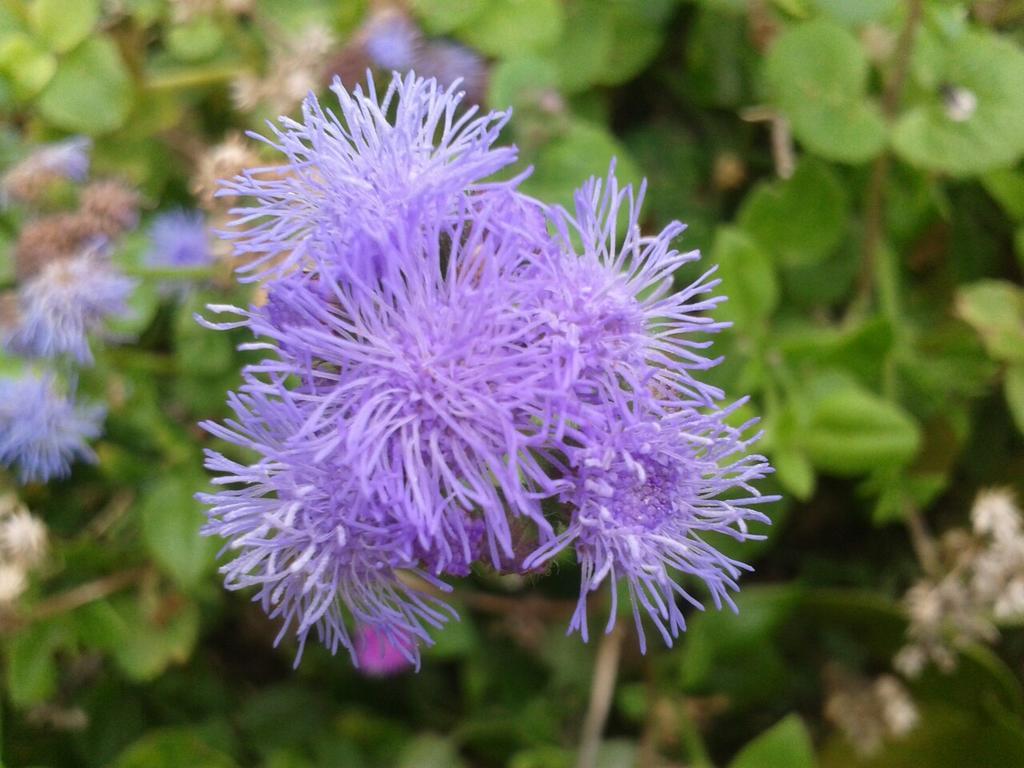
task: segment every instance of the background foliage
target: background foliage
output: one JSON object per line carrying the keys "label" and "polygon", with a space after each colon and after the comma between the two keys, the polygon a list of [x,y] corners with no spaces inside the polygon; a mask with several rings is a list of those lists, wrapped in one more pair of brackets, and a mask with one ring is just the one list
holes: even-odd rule
{"label": "background foliage", "polygon": [[[992,642],[962,644],[956,669],[905,681],[919,716],[915,728],[866,755],[828,710],[839,679],[867,679],[890,672],[908,625],[901,596],[928,568],[934,532],[964,525],[979,488],[1022,483],[1024,467],[1024,2],[1009,0],[414,0],[402,11],[431,40],[450,37],[486,57],[485,104],[516,109],[506,136],[537,169],[524,188],[542,199],[565,202],[585,175],[603,173],[613,155],[627,180],[647,179],[650,228],[679,217],[690,225],[681,243],[718,264],[728,302],[719,313],[735,325],[715,342],[725,360],[712,376],[729,393],[753,396],[744,413],[761,415],[780,493],[768,541],[736,553],[757,567],[737,598],[740,614],[695,614],[679,647],[640,654],[627,636],[599,765],[679,765],[771,768],[1024,765],[1024,638],[1018,622],[1005,622]],[[457,599],[464,620],[446,629],[418,673],[371,680],[314,647],[293,672],[293,646],[272,647],[275,630],[242,595],[224,593],[216,575],[216,544],[196,535],[203,517],[191,495],[205,484],[197,419],[219,417],[244,355],[232,347],[245,339],[201,330],[191,317],[208,302],[249,301],[222,267],[176,279],[188,289],[166,291],[167,276],[142,269],[146,226],[123,240],[115,258],[142,281],[118,343],[102,345],[78,388],[111,408],[95,465],[78,464],[69,480],[19,488],[20,497],[50,528],[50,553],[27,593],[2,614],[4,766],[508,766],[554,768],[572,765],[590,692],[595,648],[562,636],[579,576],[570,565],[527,583],[478,574]],[[275,111],[268,99],[239,107],[239,79],[271,77],[318,27],[334,37],[316,82],[347,69],[377,7],[362,0],[108,0],[1,0],[0,5],[0,153],[6,166],[38,143],[75,133],[94,137],[94,174],[126,178],[142,192],[148,212],[192,206],[203,153],[237,129],[258,128]],[[26,213],[13,206],[0,214],[0,283],[13,282],[12,248]]]}

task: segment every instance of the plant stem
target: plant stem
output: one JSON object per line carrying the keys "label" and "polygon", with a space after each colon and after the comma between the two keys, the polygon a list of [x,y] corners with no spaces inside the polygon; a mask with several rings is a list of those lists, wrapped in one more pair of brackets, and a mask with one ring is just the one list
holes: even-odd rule
{"label": "plant stem", "polygon": [[[885,199],[892,157],[884,151],[874,160],[866,194],[861,267],[857,282],[856,294],[850,305],[847,318],[856,317],[867,307],[874,290],[876,281],[877,255],[883,239],[885,224]],[[907,0],[907,15],[896,44],[893,69],[884,89],[882,99],[882,112],[886,120],[890,122],[896,117],[909,71],[914,42],[923,11],[923,0]]]}
{"label": "plant stem", "polygon": [[602,736],[614,693],[624,631],[620,625],[616,625],[609,634],[603,635],[598,647],[595,663],[589,702],[582,729],[580,745],[576,766],[580,768],[594,768],[597,758]]}

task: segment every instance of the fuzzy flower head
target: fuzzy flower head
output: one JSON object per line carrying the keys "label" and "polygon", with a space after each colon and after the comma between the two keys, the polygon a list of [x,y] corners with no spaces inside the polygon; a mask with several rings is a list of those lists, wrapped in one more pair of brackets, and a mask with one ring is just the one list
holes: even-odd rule
{"label": "fuzzy flower head", "polygon": [[0,181],[0,202],[7,198],[24,202],[33,202],[51,183],[62,179],[79,183],[83,182],[87,177],[90,163],[91,140],[86,137],[74,137],[40,147],[8,171]]}
{"label": "fuzzy flower head", "polygon": [[27,373],[21,376],[0,378],[0,465],[16,470],[21,483],[46,480],[67,475],[72,461],[78,459],[90,461],[95,457],[87,442],[100,434],[105,409],[98,406],[79,406],[69,397],[60,393],[52,376]]}
{"label": "fuzzy flower head", "polygon": [[312,95],[303,103],[301,123],[284,117],[270,138],[261,139],[287,159],[284,165],[247,171],[225,184],[221,193],[252,198],[251,206],[234,208],[233,231],[228,234],[238,255],[249,260],[239,273],[282,273],[295,266],[323,262],[349,262],[357,273],[374,276],[380,271],[381,250],[398,245],[418,221],[443,218],[455,195],[472,194],[488,187],[483,181],[515,160],[514,149],[491,147],[508,118],[507,112],[476,116],[476,108],[460,109],[462,95],[453,89],[442,89],[436,81],[395,75],[382,97],[377,95],[371,78],[367,94],[359,87],[350,95],[337,79],[331,88],[339,99],[339,115],[324,109]]}
{"label": "fuzzy flower head", "polygon": [[112,264],[102,248],[92,247],[74,257],[52,261],[19,288],[19,316],[15,324],[5,332],[4,345],[18,354],[36,357],[50,358],[66,355],[83,364],[91,363],[93,358],[88,339],[89,334],[99,329],[107,318],[127,312],[127,301],[135,286],[135,281],[123,275]]}
{"label": "fuzzy flower head", "polygon": [[313,281],[296,276],[273,283],[267,308],[246,321],[277,354],[259,366],[275,380],[298,380],[296,396],[310,403],[311,417],[300,433],[319,461],[341,456],[367,496],[400,510],[426,551],[436,550],[435,568],[440,572],[452,563],[472,561],[477,545],[480,519],[486,521],[488,550],[495,565],[513,556],[509,517],[523,516],[548,529],[537,501],[557,488],[529,448],[542,442],[549,423],[548,350],[534,344],[535,324],[520,311],[532,282],[514,279],[520,254],[530,249],[530,233],[504,232],[491,214],[471,207],[455,226],[430,226],[418,242],[407,242],[404,252],[387,255],[392,262],[402,262],[397,280],[384,284],[331,280],[326,274]]}
{"label": "fuzzy flower head", "polygon": [[546,254],[538,262],[547,288],[536,311],[545,322],[539,343],[548,346],[559,359],[555,372],[560,385],[572,387],[582,404],[618,407],[624,415],[645,408],[705,407],[722,397],[721,391],[698,380],[692,372],[708,369],[718,362],[701,354],[711,343],[696,336],[719,331],[723,326],[706,315],[724,298],[709,296],[719,281],[710,279],[713,269],[682,290],[673,291],[673,273],[682,266],[699,258],[698,252],[679,253],[671,243],[685,229],[676,221],[654,236],[643,235],[638,224],[644,189],[635,196],[631,187],[619,188],[613,167],[605,182],[592,178],[576,195],[575,216],[560,208],[552,212],[552,224],[557,234]]}
{"label": "fuzzy flower head", "polygon": [[302,433],[313,407],[289,391],[279,387],[275,394],[239,394],[229,400],[236,418],[225,425],[203,424],[215,437],[258,452],[263,458],[251,467],[239,464],[214,451],[207,452],[207,467],[220,475],[214,482],[223,489],[198,497],[211,508],[204,533],[224,538],[233,557],[221,569],[228,589],[256,588],[255,598],[270,618],[282,620],[278,642],[291,631],[300,642],[296,665],[311,632],[332,652],[345,647],[356,664],[360,662],[348,621],[371,627],[403,653],[410,663],[418,663],[418,643],[431,642],[426,629],[440,627],[451,611],[441,601],[410,586],[398,576],[403,570],[442,591],[448,587],[417,567],[413,532],[385,506],[364,495],[352,472],[338,457],[316,457]]}
{"label": "fuzzy flower head", "polygon": [[194,268],[208,266],[213,260],[208,231],[203,216],[200,212],[179,210],[161,214],[154,219],[149,231],[151,246],[145,257],[147,264],[152,267],[177,268]]}
{"label": "fuzzy flower head", "polygon": [[[572,544],[581,568],[581,595],[571,626],[587,637],[586,598],[606,580],[626,582],[642,649],[645,644],[640,608],[647,614],[669,646],[686,624],[676,598],[701,608],[701,603],[676,579],[680,576],[703,582],[716,608],[727,605],[736,610],[728,591],[738,589],[737,578],[748,567],[718,552],[713,537],[723,535],[739,541],[764,538],[749,531],[749,522],[769,523],[768,518],[751,507],[777,498],[762,496],[751,484],[771,471],[763,457],[746,454],[751,440],[742,439],[743,430],[725,425],[726,410],[707,415],[688,408],[664,419],[610,426],[591,436],[584,447],[567,451],[574,485],[563,497],[572,510],[566,530],[532,554],[526,564],[532,568]],[[613,601],[608,627],[609,631],[617,618]]]}

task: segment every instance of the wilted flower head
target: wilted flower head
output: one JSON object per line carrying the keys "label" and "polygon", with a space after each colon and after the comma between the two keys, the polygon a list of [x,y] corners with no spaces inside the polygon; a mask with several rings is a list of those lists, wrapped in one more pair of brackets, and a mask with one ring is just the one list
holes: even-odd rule
{"label": "wilted flower head", "polygon": [[211,263],[213,258],[209,240],[209,234],[203,215],[195,211],[178,210],[161,214],[155,218],[149,230],[150,246],[145,258],[148,265],[154,267],[183,268],[203,267]]}
{"label": "wilted flower head", "polygon": [[25,568],[33,568],[41,562],[47,550],[47,529],[44,523],[20,504],[17,508],[0,517],[0,553],[9,560]]}
{"label": "wilted flower head", "polygon": [[93,360],[87,335],[101,327],[106,318],[126,312],[126,302],[136,282],[122,274],[114,267],[103,247],[91,247],[75,257],[50,262],[35,276],[19,287],[19,317],[16,324],[5,332],[4,345],[18,354],[39,357],[70,356],[80,363],[89,363]]}
{"label": "wilted flower head", "polygon": [[62,141],[38,147],[31,154],[8,171],[0,182],[0,201],[5,197],[24,202],[31,202],[36,199],[38,193],[55,180],[63,179],[75,182],[83,182],[88,174],[92,141],[86,137],[73,137]]}
{"label": "wilted flower head", "polygon": [[238,255],[252,258],[238,272],[259,275],[271,269],[277,275],[293,267],[327,259],[351,262],[353,269],[370,274],[382,248],[400,246],[406,229],[419,221],[442,217],[458,197],[487,187],[481,182],[515,160],[512,148],[491,148],[509,114],[496,112],[477,118],[475,107],[460,111],[461,93],[440,88],[436,81],[409,76],[392,80],[382,97],[377,95],[371,80],[368,94],[358,88],[350,95],[336,79],[332,87],[340,102],[340,114],[325,110],[312,95],[303,104],[301,123],[283,117],[272,138],[262,140],[287,157],[287,166],[249,170],[224,185],[224,193],[252,198],[253,204],[233,210],[235,231],[229,234]]}
{"label": "wilted flower head", "polygon": [[107,179],[91,183],[83,189],[80,200],[81,212],[91,219],[95,231],[108,238],[114,238],[136,227],[139,219],[140,197],[138,191],[119,181]]}
{"label": "wilted flower head", "polygon": [[26,373],[19,376],[0,378],[0,464],[10,469],[16,469],[21,482],[42,481],[66,475],[73,459],[93,460],[93,453],[86,443],[100,434],[104,408],[97,406],[80,406],[59,391],[53,376]]}

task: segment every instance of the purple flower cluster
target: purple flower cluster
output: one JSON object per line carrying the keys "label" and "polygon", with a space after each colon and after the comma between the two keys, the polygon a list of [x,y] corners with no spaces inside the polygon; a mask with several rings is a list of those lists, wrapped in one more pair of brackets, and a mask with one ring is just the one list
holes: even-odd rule
{"label": "purple flower cluster", "polygon": [[241,389],[228,398],[235,417],[203,426],[217,438],[252,452],[251,465],[208,450],[207,462],[222,490],[200,496],[210,509],[205,534],[223,537],[233,558],[222,567],[228,589],[253,587],[264,610],[304,644],[311,632],[333,652],[344,646],[358,665],[365,635],[418,664],[420,647],[454,613],[441,598],[451,588],[442,577],[467,575],[475,564],[510,573],[540,568],[566,549],[574,550],[582,572],[580,602],[570,628],[587,635],[586,597],[606,581],[625,582],[642,645],[644,614],[669,644],[685,626],[679,599],[699,606],[690,582],[703,582],[715,606],[728,605],[744,565],[716,550],[714,536],[754,539],[748,523],[769,521],[755,506],[770,500],[753,486],[771,470],[763,457],[747,453],[753,439],[727,421],[734,409],[717,407],[724,394],[694,376],[718,362],[706,356],[706,335],[723,328],[706,315],[715,305],[713,269],[682,291],[672,288],[677,268],[700,257],[671,247],[683,228],[677,223],[651,237],[638,228],[643,192],[619,187],[613,172],[582,186],[573,212],[549,207],[518,192],[519,178],[495,180],[515,159],[514,149],[493,146],[508,113],[479,114],[435,81],[396,75],[383,95],[333,86],[341,104],[337,116],[309,96],[300,122],[283,119],[267,143],[287,156],[288,166],[249,171],[225,184],[225,192],[252,202],[236,210],[232,238],[247,279],[265,279],[267,301],[247,309],[214,305],[218,328],[249,327],[266,358],[244,369]]}

